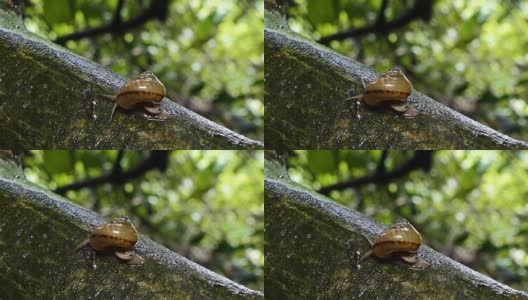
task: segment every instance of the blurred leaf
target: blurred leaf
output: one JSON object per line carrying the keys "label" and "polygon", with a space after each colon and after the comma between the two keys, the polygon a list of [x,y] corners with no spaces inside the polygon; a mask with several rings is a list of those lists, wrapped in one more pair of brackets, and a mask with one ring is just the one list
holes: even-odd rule
{"label": "blurred leaf", "polygon": [[335,1],[308,0],[307,4],[308,16],[313,22],[317,24],[324,23],[329,22],[327,23],[334,22],[337,18],[337,13],[335,3]]}
{"label": "blurred leaf", "polygon": [[189,241],[191,245],[198,245],[203,239],[206,235],[206,233],[202,231],[199,232],[199,233],[190,238],[190,241]]}
{"label": "blurred leaf", "polygon": [[461,95],[466,91],[469,86],[469,82],[465,81],[455,87],[454,92],[455,95]]}
{"label": "blurred leaf", "polygon": [[[352,151],[343,151],[342,154],[345,158],[346,162],[351,170],[364,167],[366,162],[370,160],[370,158],[363,153],[362,152]],[[374,155],[376,153],[374,152],[369,152]]]}
{"label": "blurred leaf", "polygon": [[336,162],[334,156],[334,152],[330,151],[320,150],[322,151],[308,151],[307,156],[309,167],[315,174],[320,174],[334,171]]}
{"label": "blurred leaf", "polygon": [[478,37],[482,24],[486,20],[482,20],[481,17],[480,12],[477,11],[468,19],[464,21],[458,29],[459,38],[456,45],[457,49],[465,46],[474,39]]}
{"label": "blurred leaf", "polygon": [[46,151],[43,156],[45,167],[49,172],[54,173],[62,173],[70,171],[71,172],[72,163],[70,160],[70,155],[69,151]]}
{"label": "blurred leaf", "polygon": [[97,152],[93,151],[81,151],[83,152],[78,152],[78,157],[83,163],[87,168],[100,168],[103,164],[104,162],[108,161],[108,157]]}
{"label": "blurred leaf", "polygon": [[205,82],[199,82],[193,86],[190,91],[190,94],[193,95],[198,95],[200,92],[205,86]]}
{"label": "blurred leaf", "polygon": [[48,21],[53,24],[58,23],[71,21],[73,19],[72,10],[70,5],[70,1],[66,1],[64,0],[60,1],[52,0],[45,0],[43,4],[44,4],[44,12]]}
{"label": "blurred leaf", "polygon": [[216,34],[216,27],[219,23],[215,22],[216,19],[215,12],[211,12],[208,16],[199,22],[195,28],[196,34],[196,38],[192,46],[194,48],[199,48]]}
{"label": "blurred leaf", "polygon": [[465,241],[466,241],[470,234],[466,231],[467,232],[464,232],[459,235],[454,239],[454,243],[458,245],[463,245]]}
{"label": "blurred leaf", "polygon": [[481,101],[483,103],[493,103],[498,102],[496,101],[500,99],[489,89],[485,89],[487,90],[484,90],[483,94],[479,96],[479,101]]}

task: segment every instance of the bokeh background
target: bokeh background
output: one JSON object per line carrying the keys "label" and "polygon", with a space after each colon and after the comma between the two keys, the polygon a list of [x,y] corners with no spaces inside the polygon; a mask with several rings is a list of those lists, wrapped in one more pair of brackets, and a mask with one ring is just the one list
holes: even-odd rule
{"label": "bokeh background", "polygon": [[333,200],[353,210],[358,211],[389,226],[401,217],[409,219],[420,232],[425,244],[477,271],[515,288],[528,290],[528,172],[528,151],[515,152],[511,151],[294,151],[287,160],[289,175],[293,180],[329,196]]}
{"label": "bokeh background", "polygon": [[24,173],[29,180],[60,194],[75,203],[111,219],[123,214],[128,215],[140,233],[211,270],[249,287],[264,291],[263,223],[264,219],[263,186],[263,151],[257,151],[31,151],[26,154],[23,161]]}
{"label": "bokeh background", "polygon": [[519,139],[528,140],[528,53],[528,36],[525,29],[528,25],[528,2],[519,0],[360,0],[353,1],[341,0],[324,1],[316,0],[285,0],[289,5],[287,10],[289,25],[293,30],[323,43],[350,58],[383,72],[396,65],[402,67],[416,89],[432,97],[436,100],[466,115],[503,133]]}
{"label": "bokeh background", "polygon": [[264,65],[263,42],[263,0],[104,0],[25,0],[23,7],[24,22],[28,30],[63,45],[74,52],[131,79],[146,69],[151,69],[164,84],[170,99],[208,118],[250,138],[263,141],[263,71]]}

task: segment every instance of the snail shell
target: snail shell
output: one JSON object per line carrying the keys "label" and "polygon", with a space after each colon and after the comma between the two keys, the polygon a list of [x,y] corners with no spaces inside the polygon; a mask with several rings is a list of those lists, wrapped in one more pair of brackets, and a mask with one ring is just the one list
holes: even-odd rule
{"label": "snail shell", "polygon": [[166,91],[164,86],[158,78],[150,71],[145,71],[137,76],[137,77],[127,82],[124,86],[120,88],[116,96],[113,97],[115,104],[110,119],[111,122],[115,110],[118,106],[124,109],[130,110],[141,106],[144,110],[153,115],[158,115],[162,112],[159,105],[161,101],[166,95]]}
{"label": "snail shell", "polygon": [[378,106],[386,104],[397,106],[395,109],[399,111],[412,91],[412,86],[410,82],[399,68],[395,67],[382,74],[377,78],[367,84],[363,97],[363,101],[370,106]]}
{"label": "snail shell", "polygon": [[384,259],[389,259],[394,258],[398,264],[404,265],[413,270],[423,270],[429,267],[430,263],[418,259],[417,255],[417,251],[421,244],[422,240],[418,231],[407,221],[403,220],[391,226],[380,235],[376,239],[372,244],[372,249],[367,252],[359,259],[358,264],[372,255]]}
{"label": "snail shell", "polygon": [[105,251],[119,249],[129,250],[133,248],[138,239],[138,234],[135,228],[128,218],[124,216],[122,216],[109,223],[98,226],[91,235],[89,240],[89,244],[95,251]]}
{"label": "snail shell", "polygon": [[115,98],[116,103],[121,107],[127,109],[132,109],[139,103],[159,103],[165,97],[166,91],[164,86],[152,72],[147,71],[140,74],[135,78],[127,82],[118,92]]}
{"label": "snail shell", "polygon": [[404,261],[409,261],[416,260],[416,252],[420,246],[422,241],[420,234],[418,232],[410,223],[404,222],[400,223],[397,223],[391,226],[385,231],[374,241],[372,251],[374,255],[380,258],[389,258],[395,255],[404,253],[404,255],[400,255]]}
{"label": "snail shell", "polygon": [[354,99],[363,101],[367,105],[373,107],[388,107],[402,114],[406,117],[412,118],[418,114],[417,110],[407,105],[407,99],[410,95],[412,91],[412,86],[410,82],[399,68],[393,67],[388,71],[366,84],[365,90],[363,94],[345,99],[348,100]]}
{"label": "snail shell", "polygon": [[97,251],[105,253],[113,253],[120,259],[127,262],[129,264],[143,264],[143,258],[135,253],[133,249],[138,240],[138,235],[137,231],[127,216],[122,216],[109,223],[98,226],[90,236],[88,241],[88,245]]}

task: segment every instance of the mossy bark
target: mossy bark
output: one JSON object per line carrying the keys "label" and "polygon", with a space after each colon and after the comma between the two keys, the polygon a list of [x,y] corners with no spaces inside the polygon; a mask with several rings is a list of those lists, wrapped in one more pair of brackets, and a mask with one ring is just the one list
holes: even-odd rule
{"label": "mossy bark", "polygon": [[74,204],[63,198],[25,180],[22,172],[16,163],[6,160],[0,154],[0,284],[2,291],[0,298],[5,299],[264,299],[263,294],[235,283],[198,265],[142,236],[136,246],[136,250],[145,260],[144,265],[132,266],[120,263],[111,256],[95,256],[96,269],[93,268],[88,248],[74,251],[85,240],[95,226],[106,222],[103,218]]}
{"label": "mossy bark", "polygon": [[359,95],[363,90],[362,81],[367,82],[379,75],[374,71],[290,30],[284,18],[275,11],[265,11],[265,62],[266,66],[265,79],[265,133],[266,147],[271,149],[528,149],[528,143],[513,139],[460,114],[415,90],[409,98],[409,103],[420,112],[417,117],[409,120],[388,110],[377,110],[361,105],[359,112],[359,119],[350,107],[350,101],[343,100],[352,95]]}
{"label": "mossy bark", "polygon": [[28,32],[19,16],[13,12],[0,9],[0,114],[2,121],[0,128],[0,149],[254,149],[263,148],[263,144],[244,137],[208,120],[165,98],[162,102],[162,108],[171,116],[164,122],[147,120],[141,113],[116,113],[113,122],[109,123],[113,103],[101,94],[113,94],[125,83],[126,79],[51,42]]}
{"label": "mossy bark", "polygon": [[385,228],[360,214],[342,207],[323,196],[290,180],[284,168],[274,161],[265,160],[265,203],[266,209],[265,232],[265,281],[266,297],[270,299],[516,299],[528,299],[528,293],[515,290],[474,271],[426,246],[421,247],[418,254],[420,258],[432,264],[430,268],[420,271],[411,270],[399,265],[384,262],[371,258],[364,261],[358,269],[352,252],[359,251],[364,254],[370,247],[366,237],[371,240]]}

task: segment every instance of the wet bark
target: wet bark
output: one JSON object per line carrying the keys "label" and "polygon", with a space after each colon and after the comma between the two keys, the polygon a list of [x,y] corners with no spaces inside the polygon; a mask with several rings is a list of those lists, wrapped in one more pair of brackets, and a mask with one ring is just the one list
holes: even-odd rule
{"label": "wet bark", "polygon": [[116,113],[113,122],[109,123],[113,102],[100,95],[113,94],[128,80],[49,41],[27,31],[20,17],[12,11],[0,9],[0,115],[2,122],[0,129],[0,148],[5,149],[255,149],[264,147],[261,142],[254,141],[212,122],[166,98],[162,102],[162,108],[171,116],[164,122],[147,120],[142,113]]}
{"label": "wet bark", "polygon": [[411,120],[386,110],[377,110],[361,105],[358,119],[350,101],[343,100],[353,95],[360,95],[363,91],[362,81],[368,82],[380,74],[357,62],[352,61],[332,50],[294,32],[289,29],[286,20],[275,11],[265,11],[265,62],[266,66],[265,79],[265,132],[266,146],[270,149],[437,149],[528,149],[528,143],[511,138],[473,120],[443,105],[414,89],[409,99],[409,104],[418,110],[419,115]]}
{"label": "wet bark", "polygon": [[528,293],[515,290],[488,277],[472,270],[424,245],[419,249],[418,256],[433,266],[423,271],[411,270],[399,265],[388,263],[371,258],[364,261],[359,270],[352,252],[358,251],[363,255],[370,247],[367,237],[372,241],[385,227],[372,221],[363,215],[336,204],[330,199],[291,181],[284,168],[278,162],[267,159],[265,163],[265,201],[266,209],[265,232],[265,276],[266,296],[272,299],[519,299],[528,299]]}
{"label": "wet bark", "polygon": [[120,263],[111,256],[95,256],[96,270],[93,267],[88,248],[75,251],[96,226],[105,222],[103,218],[70,202],[66,199],[25,180],[20,166],[0,155],[0,283],[3,299],[179,299],[263,299],[263,293],[249,289],[196,264],[143,236],[136,245],[136,250],[145,260],[144,265],[134,266]]}

